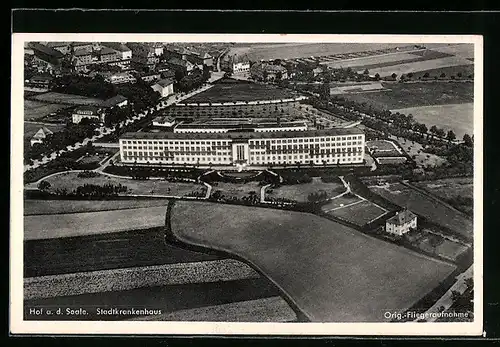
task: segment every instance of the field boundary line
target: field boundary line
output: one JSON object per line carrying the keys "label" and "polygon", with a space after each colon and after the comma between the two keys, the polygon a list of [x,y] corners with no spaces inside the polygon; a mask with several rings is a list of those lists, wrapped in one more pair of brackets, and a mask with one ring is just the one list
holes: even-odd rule
{"label": "field boundary line", "polygon": [[363,199],[362,200],[354,202],[353,203],[338,207],[328,210],[324,211],[327,213],[344,208],[352,206],[360,203],[365,201],[367,200]]}

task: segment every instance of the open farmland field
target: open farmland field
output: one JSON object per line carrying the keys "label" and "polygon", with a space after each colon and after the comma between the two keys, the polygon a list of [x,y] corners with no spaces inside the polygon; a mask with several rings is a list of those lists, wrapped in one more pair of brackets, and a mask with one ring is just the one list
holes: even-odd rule
{"label": "open farmland field", "polygon": [[212,195],[216,191],[220,191],[226,198],[235,197],[239,198],[246,197],[250,196],[251,191],[260,198],[260,191],[261,187],[258,184],[258,182],[238,183],[211,182],[212,188]]}
{"label": "open farmland field", "polygon": [[394,63],[396,64],[400,62],[408,61],[408,60],[412,61],[420,58],[412,53],[393,53],[391,54],[387,54],[379,55],[357,58],[338,60],[331,62],[321,63],[331,68],[346,68],[350,67],[352,68],[359,67],[372,66],[375,64]]}
{"label": "open farmland field", "polygon": [[400,183],[384,183],[386,184],[369,186],[370,190],[382,196],[392,202],[402,207],[405,207],[435,223],[446,227],[452,230],[456,233],[468,237],[472,237],[473,228],[473,224],[471,220],[467,218],[462,214],[440,202],[409,187]]}
{"label": "open farmland field", "polygon": [[361,103],[365,102],[371,105],[375,108],[385,110],[392,110],[411,107],[465,103],[473,103],[474,94],[474,88],[473,83],[447,83],[437,82],[433,83],[429,82],[403,83],[389,83],[385,82],[381,84],[390,91],[352,94],[344,94],[343,97],[353,101]]}
{"label": "open farmland field", "polygon": [[[441,78],[441,74],[444,73],[446,78],[451,78],[451,76],[455,76],[458,79],[463,78],[467,78],[472,75],[473,77],[474,71],[474,64],[469,64],[467,65],[462,65],[446,67],[439,68],[426,70],[413,73],[412,80],[417,80],[420,78],[426,79],[425,78],[433,79],[436,77]],[[457,75],[460,73],[461,77]]]}
{"label": "open farmland field", "polygon": [[58,103],[66,105],[96,105],[102,103],[103,100],[100,99],[87,97],[78,95],[68,94],[53,92],[48,92],[50,93],[45,93],[30,97],[31,99],[50,103]]}
{"label": "open farmland field", "polygon": [[90,235],[39,240],[29,240],[24,242],[24,267],[25,277],[30,277],[103,270],[169,264],[205,261],[221,258],[216,256],[191,251],[164,244],[164,227],[159,227],[145,230],[134,230],[114,233]]}
{"label": "open farmland field", "polygon": [[[130,315],[97,315],[95,310],[82,318],[86,320],[125,320],[129,319],[140,320],[171,321],[175,320],[184,321],[190,321],[195,313],[200,313],[199,319],[213,317],[217,311],[225,311],[236,321],[258,322],[263,321],[292,321],[296,319],[296,315],[284,300],[278,297],[280,292],[265,278],[257,278],[231,281],[220,281],[209,283],[192,283],[172,285],[145,287],[127,290],[93,293],[59,297],[25,300],[25,307],[41,307],[54,306],[68,307],[76,309],[82,307],[100,307],[104,309],[115,307],[132,308],[146,308],[150,310],[161,310],[161,315],[142,316]],[[71,319],[71,316],[65,316],[60,319]],[[26,320],[34,317],[26,315]]]}
{"label": "open farmland field", "polygon": [[445,67],[474,64],[473,62],[464,58],[454,56],[450,56],[452,57],[447,57],[428,60],[425,60],[407,63],[403,63],[396,65],[374,68],[370,69],[370,74],[378,74],[382,77],[390,76],[395,72],[399,77],[403,74],[407,74],[411,72],[415,72]]}
{"label": "open farmland field", "polygon": [[388,211],[366,200],[359,203],[344,207],[338,208],[327,213],[331,215],[342,219],[360,226],[362,226],[384,215]]}
{"label": "open farmland field", "polygon": [[450,54],[463,58],[467,59],[470,58],[474,58],[474,44],[462,43],[460,44],[453,44],[445,46],[432,48],[435,51]]}
{"label": "open farmland field", "polygon": [[240,47],[232,47],[228,55],[246,56],[251,60],[285,59],[300,58],[308,58],[312,56],[323,56],[337,54],[343,54],[368,51],[390,48],[403,47],[413,45],[408,43],[277,43],[268,45],[256,45]]}
{"label": "open farmland field", "polygon": [[216,83],[212,88],[197,94],[183,101],[186,103],[196,103],[219,102],[251,101],[262,100],[276,100],[290,98],[294,96],[291,92],[277,87],[246,82],[242,83]]}
{"label": "open farmland field", "polygon": [[381,82],[372,82],[370,83],[352,83],[342,85],[338,84],[330,88],[330,94],[335,94],[335,95],[339,94],[350,93],[358,93],[369,92],[390,90],[386,89]]}
{"label": "open farmland field", "polygon": [[474,103],[462,103],[460,104],[453,104],[430,106],[425,106],[396,109],[390,110],[393,112],[399,112],[407,115],[412,114],[415,120],[416,120],[429,126],[435,125],[440,128],[442,128],[446,131],[451,130],[455,133],[458,139],[462,139],[463,135],[466,134],[473,135],[474,115]]}
{"label": "open farmland field", "polygon": [[167,206],[167,200],[163,199],[127,200],[38,200],[24,199],[24,215],[38,215],[55,214],[76,213],[87,212],[106,211],[128,209],[146,207],[163,206]]}
{"label": "open farmland field", "polygon": [[120,184],[127,186],[129,189],[126,194],[169,196],[184,196],[194,191],[198,191],[205,192],[207,188],[203,185],[192,183],[169,182],[161,179],[141,180],[136,180],[124,178],[111,177],[102,174],[95,177],[83,178],[78,177],[78,172],[67,172],[44,179],[51,184],[49,191],[54,193],[56,189],[65,189],[69,192],[85,184],[92,184],[96,185],[113,184],[115,185]]}
{"label": "open farmland field", "polygon": [[25,99],[24,102],[24,120],[35,120],[46,116],[61,109],[68,107],[68,106],[63,104],[42,102],[33,100],[29,100]]}
{"label": "open farmland field", "polygon": [[456,178],[442,179],[430,181],[422,181],[411,183],[414,185],[444,199],[448,199],[457,196],[465,197],[469,198],[473,198],[473,177],[467,177],[465,178]]}
{"label": "open farmland field", "polygon": [[266,198],[281,199],[287,199],[299,202],[308,202],[308,195],[312,193],[325,192],[327,193],[328,197],[333,197],[342,193],[346,190],[342,183],[340,182],[324,183],[319,177],[315,177],[311,183],[307,183],[291,185],[284,185],[277,188],[267,189],[266,192]]}
{"label": "open farmland field", "polygon": [[165,214],[166,208],[163,206],[154,207],[107,211],[50,215],[36,215],[24,217],[24,239],[27,240],[55,238],[109,233],[139,229],[144,229],[163,226],[165,225]]}
{"label": "open farmland field", "polygon": [[52,131],[54,133],[60,131],[64,129],[65,125],[61,124],[49,124],[45,123],[43,124],[39,124],[28,122],[24,122],[24,139],[31,139],[33,136],[40,128],[45,127]]}
{"label": "open farmland field", "polygon": [[223,250],[238,255],[256,266],[284,291],[304,314],[313,322],[384,322],[383,314],[389,306],[401,310],[408,308],[435,287],[455,269],[452,265],[434,260],[404,248],[367,236],[347,227],[314,215],[295,212],[227,205],[179,201],[173,208],[171,221],[172,231],[180,240],[190,244]]}

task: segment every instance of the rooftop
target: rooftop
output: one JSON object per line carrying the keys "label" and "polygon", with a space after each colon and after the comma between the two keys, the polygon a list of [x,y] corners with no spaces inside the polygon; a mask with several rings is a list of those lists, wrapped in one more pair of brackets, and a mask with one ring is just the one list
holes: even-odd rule
{"label": "rooftop", "polygon": [[266,132],[239,132],[217,133],[184,133],[162,132],[153,133],[149,132],[138,132],[126,133],[122,135],[121,139],[249,139],[272,138],[291,138],[325,136],[348,135],[364,134],[361,130],[353,128],[346,129],[336,128],[334,129],[313,130],[301,131]]}
{"label": "rooftop", "polygon": [[53,134],[53,132],[47,128],[46,127],[42,127],[34,134],[33,138],[36,139],[42,139],[46,138],[47,135]]}
{"label": "rooftop", "polygon": [[102,55],[107,54],[116,54],[117,52],[117,51],[111,48],[107,47],[103,47],[100,51],[101,56]]}
{"label": "rooftop", "polygon": [[112,107],[122,102],[127,100],[127,98],[121,95],[117,95],[104,101],[101,104],[102,107]]}
{"label": "rooftop", "polygon": [[103,42],[102,45],[110,48],[120,52],[127,52],[131,51],[129,47],[128,48],[125,44],[118,42]]}
{"label": "rooftop", "polygon": [[83,105],[78,107],[73,111],[77,112],[81,112],[90,111],[94,113],[96,113],[99,111],[99,107],[92,105]]}
{"label": "rooftop", "polygon": [[31,47],[28,47],[34,50],[48,55],[54,58],[61,58],[64,56],[61,52],[49,47],[36,42],[31,42],[29,46]]}
{"label": "rooftop", "polygon": [[416,216],[416,215],[410,211],[406,209],[402,210],[404,211],[399,212],[394,216],[388,219],[387,223],[398,225],[398,226],[403,225],[410,222],[417,217]]}
{"label": "rooftop", "polygon": [[172,79],[162,79],[158,81],[154,84],[157,84],[161,86],[162,87],[166,87],[175,83],[174,82]]}

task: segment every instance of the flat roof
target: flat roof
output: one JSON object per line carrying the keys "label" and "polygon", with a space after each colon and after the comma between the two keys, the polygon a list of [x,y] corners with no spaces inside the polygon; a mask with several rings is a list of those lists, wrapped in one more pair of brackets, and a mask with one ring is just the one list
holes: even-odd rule
{"label": "flat roof", "polygon": [[312,130],[300,131],[265,132],[238,132],[216,133],[185,133],[163,132],[132,132],[126,133],[121,136],[121,139],[202,139],[249,139],[272,138],[291,138],[306,137],[327,136],[350,135],[357,135],[364,134],[360,129],[352,128],[345,129],[343,128],[335,128],[333,129]]}

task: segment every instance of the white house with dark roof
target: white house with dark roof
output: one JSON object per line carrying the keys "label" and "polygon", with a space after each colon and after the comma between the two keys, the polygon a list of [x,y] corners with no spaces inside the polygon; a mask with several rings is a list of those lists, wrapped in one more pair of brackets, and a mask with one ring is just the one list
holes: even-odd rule
{"label": "white house with dark roof", "polygon": [[400,236],[406,233],[412,229],[417,229],[417,216],[409,210],[405,209],[403,211],[397,212],[393,217],[389,218],[386,222],[386,232]]}
{"label": "white house with dark roof", "polygon": [[159,92],[162,98],[174,94],[174,88],[173,90],[174,81],[171,79],[162,79],[157,82],[150,87],[155,91]]}
{"label": "white house with dark roof", "polygon": [[86,105],[75,108],[75,109],[72,114],[72,122],[76,124],[80,123],[83,119],[88,119],[95,120],[100,122],[104,122],[104,119],[105,115],[101,107],[94,106],[90,105]]}
{"label": "white house with dark roof", "polygon": [[35,133],[30,142],[32,146],[37,143],[43,143],[43,142],[46,138],[49,135],[54,133],[46,127],[42,127]]}

